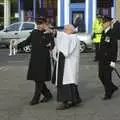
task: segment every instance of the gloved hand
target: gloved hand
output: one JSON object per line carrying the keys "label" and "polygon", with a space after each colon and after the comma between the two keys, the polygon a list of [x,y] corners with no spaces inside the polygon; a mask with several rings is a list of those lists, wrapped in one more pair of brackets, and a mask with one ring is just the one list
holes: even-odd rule
{"label": "gloved hand", "polygon": [[57,50],[55,46],[54,49],[52,51],[52,56],[55,61],[57,61]]}
{"label": "gloved hand", "polygon": [[46,47],[50,47],[51,45],[51,43],[50,43],[46,45]]}
{"label": "gloved hand", "polygon": [[115,68],[116,67],[115,62],[111,61],[110,63],[110,67]]}

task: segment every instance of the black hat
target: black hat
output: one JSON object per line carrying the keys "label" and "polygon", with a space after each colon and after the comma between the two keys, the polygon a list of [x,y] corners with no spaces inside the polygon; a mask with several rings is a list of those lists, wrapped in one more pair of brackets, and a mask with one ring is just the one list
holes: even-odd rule
{"label": "black hat", "polygon": [[36,18],[36,23],[39,24],[47,23],[47,19],[45,17],[41,16]]}
{"label": "black hat", "polygon": [[104,16],[103,19],[103,23],[108,22],[110,22],[114,19],[108,16]]}

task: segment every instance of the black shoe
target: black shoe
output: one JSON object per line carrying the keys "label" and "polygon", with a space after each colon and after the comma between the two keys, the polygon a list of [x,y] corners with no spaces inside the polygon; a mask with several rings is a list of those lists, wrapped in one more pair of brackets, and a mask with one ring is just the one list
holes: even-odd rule
{"label": "black shoe", "polygon": [[115,93],[118,89],[118,87],[116,85],[112,90],[111,94],[113,95],[113,93]]}
{"label": "black shoe", "polygon": [[107,95],[109,96],[103,96],[105,97],[101,100],[110,100],[112,96]]}
{"label": "black shoe", "polygon": [[110,93],[105,95],[103,99],[104,100],[110,100],[111,99],[113,94],[118,90],[118,87],[114,87]]}
{"label": "black shoe", "polygon": [[78,99],[76,103],[79,104],[83,101],[82,100],[80,97],[79,101]]}
{"label": "black shoe", "polygon": [[31,102],[29,103],[31,106],[39,104],[39,101],[35,100],[31,100],[33,101],[29,101]]}
{"label": "black shoe", "polygon": [[63,110],[68,109],[73,106],[69,105],[71,104],[65,103],[61,103],[60,105],[56,107],[56,110]]}
{"label": "black shoe", "polygon": [[83,101],[80,99],[75,102],[72,102],[72,105],[75,106],[81,103]]}
{"label": "black shoe", "polygon": [[52,99],[52,95],[48,97],[43,97],[43,99],[39,102],[44,103],[45,103],[51,100]]}
{"label": "black shoe", "polygon": [[32,105],[34,105],[39,104],[40,96],[40,94],[35,94],[33,98],[32,99],[29,104]]}
{"label": "black shoe", "polygon": [[99,60],[97,59],[92,60],[95,62],[96,62]]}

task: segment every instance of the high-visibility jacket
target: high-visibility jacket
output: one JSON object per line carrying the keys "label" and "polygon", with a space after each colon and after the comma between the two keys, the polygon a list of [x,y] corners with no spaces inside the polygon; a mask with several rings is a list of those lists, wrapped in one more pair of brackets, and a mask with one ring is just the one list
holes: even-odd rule
{"label": "high-visibility jacket", "polygon": [[93,43],[100,43],[102,34],[101,34],[103,30],[103,23],[99,20],[96,18],[96,19],[93,23],[92,28],[92,32],[94,35],[93,39]]}

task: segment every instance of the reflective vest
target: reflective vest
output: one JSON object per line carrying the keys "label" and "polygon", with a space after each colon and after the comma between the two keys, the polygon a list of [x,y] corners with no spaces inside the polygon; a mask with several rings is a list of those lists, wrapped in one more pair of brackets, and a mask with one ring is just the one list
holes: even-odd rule
{"label": "reflective vest", "polygon": [[93,24],[92,27],[92,33],[94,34],[93,43],[100,43],[102,34],[101,34],[103,30],[103,23],[101,22],[97,19],[96,19]]}

